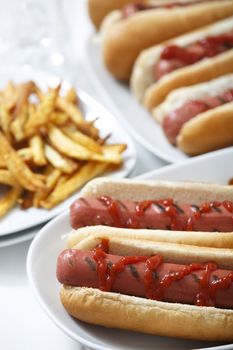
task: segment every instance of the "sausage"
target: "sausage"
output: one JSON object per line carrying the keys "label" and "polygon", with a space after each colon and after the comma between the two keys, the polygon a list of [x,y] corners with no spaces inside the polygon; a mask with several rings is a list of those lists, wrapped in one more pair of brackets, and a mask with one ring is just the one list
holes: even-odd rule
{"label": "sausage", "polygon": [[189,101],[179,108],[173,111],[164,117],[162,123],[162,127],[166,136],[171,144],[176,145],[176,139],[183,125],[190,120],[200,114],[206,111],[217,107],[222,105],[233,101],[233,90],[230,90],[219,96],[206,98],[204,101],[198,100]]}
{"label": "sausage", "polygon": [[220,35],[207,37],[196,42],[186,47],[183,47],[175,45],[166,46],[162,52],[159,60],[155,66],[155,79],[157,80],[161,79],[165,75],[177,69],[196,63],[204,58],[213,57],[233,48],[233,32],[231,31]]}
{"label": "sausage", "polygon": [[[103,225],[115,227],[130,228],[162,229],[182,231],[203,231],[208,232],[212,231],[227,232],[233,231],[233,221],[232,217],[233,209],[233,204],[229,203],[232,210],[227,209],[223,203],[210,203],[203,206],[208,208],[202,211],[202,206],[198,206],[190,204],[180,204],[174,203],[171,205],[165,205],[160,201],[144,202],[139,202],[114,200],[109,197],[102,197],[99,198],[91,197],[78,198],[71,206],[70,215],[71,226],[75,229],[86,226]],[[111,211],[106,203],[106,199],[115,205],[115,212]],[[142,208],[141,212],[136,210],[141,206]]]}
{"label": "sausage", "polygon": [[[99,288],[99,276],[97,270],[97,264],[95,260],[93,251],[85,252],[74,249],[67,249],[59,255],[57,263],[57,278],[60,283],[71,286]],[[202,292],[200,281],[203,276],[204,269],[197,269],[179,280],[174,281],[170,283],[165,283],[166,286],[153,299],[170,302],[190,304],[194,304],[197,295]],[[125,266],[123,270],[117,274],[113,280],[110,291],[133,296],[142,297],[147,297],[145,284],[146,262],[137,262]],[[206,300],[207,306],[214,306],[224,308],[233,308],[233,271],[225,270],[216,268],[210,272],[210,276],[208,280],[208,285],[213,284],[227,276],[231,277],[229,284],[225,287],[218,289],[212,300]],[[169,274],[183,270],[189,266],[162,262],[156,269],[152,275],[155,291],[160,289],[161,281]],[[106,264],[111,269],[113,265],[117,263],[123,257],[114,255],[106,254]]]}

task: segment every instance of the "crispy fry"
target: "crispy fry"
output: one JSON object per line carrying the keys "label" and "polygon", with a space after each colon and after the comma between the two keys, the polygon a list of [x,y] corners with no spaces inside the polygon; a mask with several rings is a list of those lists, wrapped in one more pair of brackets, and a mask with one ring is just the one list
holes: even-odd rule
{"label": "crispy fry", "polygon": [[78,105],[78,99],[77,94],[74,88],[72,86],[67,92],[65,98],[67,101],[73,104]]}
{"label": "crispy fry", "polygon": [[30,116],[25,126],[25,132],[27,136],[31,136],[37,132],[39,128],[48,124],[50,120],[50,117],[55,107],[56,100],[58,96],[60,89],[60,85],[59,85],[54,89],[50,89],[49,93],[43,96],[43,97],[34,114],[30,115]]}
{"label": "crispy fry", "polygon": [[33,191],[41,190],[45,189],[44,176],[34,173],[30,169],[23,161],[22,159],[12,147],[9,143],[1,131],[0,133],[0,153],[2,153],[6,162],[8,168],[12,175],[16,177],[20,185],[24,188]]}
{"label": "crispy fry", "polygon": [[7,193],[7,194],[0,198],[0,218],[1,218],[6,215],[9,210],[14,207],[14,206],[17,202],[17,200],[21,193],[22,189],[20,185],[16,185],[10,189]]}
{"label": "crispy fry", "polygon": [[12,117],[9,112],[5,105],[1,104],[0,105],[0,125],[2,129],[8,140],[11,140],[10,127],[10,125]]}
{"label": "crispy fry", "polygon": [[78,163],[66,157],[61,155],[53,148],[47,144],[45,146],[45,155],[49,162],[56,168],[60,170],[65,173],[69,174],[75,171],[78,167]]}
{"label": "crispy fry", "polygon": [[36,207],[40,207],[40,202],[48,196],[49,194],[53,189],[61,177],[61,171],[57,169],[51,168],[46,177],[46,190],[44,191],[39,191],[34,193],[33,201],[33,205]]}
{"label": "crispy fry", "polygon": [[47,164],[47,159],[46,161],[45,154],[44,145],[42,139],[39,135],[34,135],[29,141],[29,143],[32,153],[34,164],[39,166],[43,166]]}
{"label": "crispy fry", "polygon": [[68,114],[70,118],[79,129],[87,135],[94,138],[95,140],[98,139],[99,133],[97,128],[91,123],[86,121],[83,116],[82,113],[78,107],[67,100],[65,98],[59,97],[56,102],[56,106],[61,110],[67,114]]}
{"label": "crispy fry", "polygon": [[63,127],[62,130],[67,136],[76,142],[85,147],[91,151],[95,152],[93,153],[97,153],[101,154],[102,152],[101,146],[94,140],[88,136],[84,134],[79,131],[73,131],[68,127]]}
{"label": "crispy fry", "polygon": [[61,112],[56,111],[51,114],[51,116],[50,121],[55,124],[59,126],[63,126],[63,125],[67,124],[68,120],[69,120],[69,116],[66,113],[62,112]]}
{"label": "crispy fry", "polygon": [[28,108],[27,104],[25,104],[20,111],[20,112],[11,124],[11,128],[10,129],[16,141],[20,141],[24,139],[25,138],[24,127],[25,124],[28,118]]}
{"label": "crispy fry", "polygon": [[85,164],[76,172],[69,178],[61,183],[58,183],[54,190],[51,193],[45,200],[41,201],[41,206],[47,209],[50,209],[64,200],[81,187],[88,181],[97,176],[101,174],[108,168],[108,164],[105,163],[89,162]]}
{"label": "crispy fry", "polygon": [[26,148],[22,148],[17,151],[17,153],[23,160],[25,162],[31,161],[33,158],[33,156],[32,149],[28,147]]}
{"label": "crispy fry", "polygon": [[17,181],[12,175],[9,170],[5,169],[0,169],[0,184],[4,184],[7,185],[12,186],[16,185]]}
{"label": "crispy fry", "polygon": [[57,128],[51,125],[50,125],[48,133],[49,138],[52,144],[57,150],[66,155],[76,159],[83,160],[93,160],[118,164],[122,162],[122,158],[120,154],[111,150],[103,148],[103,155],[99,154],[91,152],[91,151],[75,142],[68,137]]}
{"label": "crispy fry", "polygon": [[19,92],[18,90],[12,82],[13,81],[9,81],[6,86],[1,95],[0,101],[3,103],[8,111],[12,110],[15,106],[17,101]]}
{"label": "crispy fry", "polygon": [[27,209],[33,206],[33,201],[34,193],[27,190],[24,190],[20,198],[19,198],[17,202],[20,204],[21,209],[25,210],[26,209]]}

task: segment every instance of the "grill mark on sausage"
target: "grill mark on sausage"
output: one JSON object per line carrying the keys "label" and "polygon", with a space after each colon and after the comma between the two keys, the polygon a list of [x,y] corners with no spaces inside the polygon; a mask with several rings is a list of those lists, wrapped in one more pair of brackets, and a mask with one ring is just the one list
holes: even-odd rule
{"label": "grill mark on sausage", "polygon": [[154,272],[151,274],[153,274],[153,278],[156,280],[160,279],[159,278],[158,273],[156,271],[152,271]]}
{"label": "grill mark on sausage", "polygon": [[200,210],[199,206],[192,204],[190,205],[191,209],[193,209],[197,212],[201,211]]}
{"label": "grill mark on sausage", "polygon": [[194,273],[191,274],[191,275],[193,278],[195,282],[199,283],[199,277]]}
{"label": "grill mark on sausage", "polygon": [[121,200],[116,200],[116,201],[119,206],[120,207],[124,209],[126,211],[128,211],[128,209],[123,202],[119,201]]}
{"label": "grill mark on sausage", "polygon": [[222,213],[221,209],[219,207],[213,206],[212,205],[213,210],[218,213]]}
{"label": "grill mark on sausage", "polygon": [[212,275],[212,277],[214,281],[218,281],[219,279],[220,278],[216,275]]}
{"label": "grill mark on sausage", "polygon": [[111,269],[113,265],[112,261],[108,261],[107,265],[108,269]]}
{"label": "grill mark on sausage", "polygon": [[215,228],[211,231],[214,232],[222,232],[220,231],[219,230]]}
{"label": "grill mark on sausage", "polygon": [[173,203],[173,205],[172,206],[176,208],[177,212],[181,214],[185,214],[184,213],[183,209],[178,206],[178,205]]}
{"label": "grill mark on sausage", "polygon": [[133,277],[137,279],[140,279],[140,276],[135,266],[131,265],[128,265],[128,266]]}
{"label": "grill mark on sausage", "polygon": [[161,204],[157,203],[153,203],[152,206],[153,206],[160,210],[160,212],[165,212],[165,209]]}
{"label": "grill mark on sausage", "polygon": [[166,225],[166,229],[169,230],[171,230],[171,226],[170,225]]}
{"label": "grill mark on sausage", "polygon": [[96,271],[96,266],[94,262],[87,256],[86,258],[85,256],[85,261],[88,265],[92,271]]}
{"label": "grill mark on sausage", "polygon": [[90,205],[86,199],[82,197],[78,199],[80,200],[80,201],[87,206],[90,207]]}

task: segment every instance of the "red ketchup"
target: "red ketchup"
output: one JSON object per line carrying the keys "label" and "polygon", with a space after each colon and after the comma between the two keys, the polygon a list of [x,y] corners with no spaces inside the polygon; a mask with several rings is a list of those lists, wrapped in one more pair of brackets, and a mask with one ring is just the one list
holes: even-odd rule
{"label": "red ketchup", "polygon": [[166,46],[161,53],[160,58],[158,62],[155,67],[155,76],[156,80],[158,80],[167,74],[179,68],[187,66],[195,63],[205,58],[213,57],[230,49],[232,49],[233,45],[233,31],[228,32],[220,35],[210,36],[193,43],[186,47],[182,47],[177,45]]}
{"label": "red ketchup", "polygon": [[159,255],[149,257],[143,256],[126,256],[122,257],[115,263],[110,266],[106,263],[107,256],[106,251],[108,252],[107,240],[104,240],[100,245],[95,248],[93,257],[97,265],[97,270],[99,282],[99,288],[103,291],[111,291],[114,282],[118,274],[124,271],[127,265],[136,264],[142,262],[144,263],[144,277],[143,281],[147,298],[162,301],[164,297],[164,294],[174,282],[179,281],[196,271],[201,271],[198,282],[199,284],[199,290],[195,296],[194,305],[201,306],[215,306],[215,297],[218,290],[231,288],[230,287],[233,281],[233,271],[229,271],[227,275],[221,278],[211,280],[211,274],[219,268],[214,262],[200,263],[193,263],[189,265],[185,265],[182,269],[166,273],[159,281],[154,276],[159,267],[163,264],[163,257]]}

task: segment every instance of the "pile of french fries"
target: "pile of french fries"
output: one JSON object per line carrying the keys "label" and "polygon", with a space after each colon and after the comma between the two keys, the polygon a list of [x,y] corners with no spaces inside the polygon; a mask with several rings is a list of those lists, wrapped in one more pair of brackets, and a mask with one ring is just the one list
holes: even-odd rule
{"label": "pile of french fries", "polygon": [[107,138],[103,139],[99,135],[99,131],[92,122],[86,121],[79,107],[79,102],[75,90],[71,87],[64,96],[61,92],[61,84],[54,88],[49,88],[47,92],[43,92],[34,82],[30,81],[17,85],[9,82],[4,90],[0,91],[0,187],[1,192],[0,203],[0,218],[7,214],[11,208],[18,204],[24,209],[33,207],[50,209],[63,201],[85,184],[89,180],[106,172],[114,169],[122,164],[122,153],[127,146],[123,144],[106,144]]}

